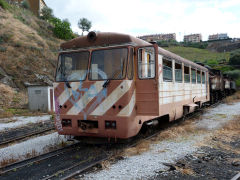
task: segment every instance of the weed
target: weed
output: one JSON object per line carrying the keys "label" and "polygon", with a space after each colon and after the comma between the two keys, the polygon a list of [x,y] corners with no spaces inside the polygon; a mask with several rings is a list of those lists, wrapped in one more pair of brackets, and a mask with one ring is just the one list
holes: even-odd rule
{"label": "weed", "polygon": [[22,43],[20,42],[16,42],[15,44],[14,42],[14,47],[21,47],[22,45]]}
{"label": "weed", "polygon": [[0,37],[0,44],[2,42],[3,44],[3,42],[7,43],[8,42],[12,39],[13,35],[14,34],[6,33],[5,34],[1,34]]}
{"label": "weed", "polygon": [[27,115],[29,114],[29,110],[27,109],[23,109],[11,108],[7,108],[9,109],[5,109],[5,112],[9,114],[10,115],[14,116],[15,115],[19,116],[22,115],[20,116]]}
{"label": "weed", "polygon": [[30,7],[30,6],[27,0],[24,0],[21,4],[22,7],[26,9],[29,9]]}
{"label": "weed", "polygon": [[183,174],[194,176],[195,174],[194,170],[186,167],[184,168],[177,167],[175,168]]}
{"label": "weed", "polygon": [[26,18],[23,18],[20,14],[19,16],[15,15],[14,14],[14,18],[15,18],[24,23],[24,24],[28,24],[27,23],[25,19]]}
{"label": "weed", "polygon": [[5,47],[1,47],[0,45],[0,52],[6,52],[7,48]]}
{"label": "weed", "polygon": [[240,91],[238,91],[232,95],[225,98],[224,101],[226,103],[231,103],[240,101]]}
{"label": "weed", "polygon": [[3,167],[9,164],[11,164],[16,162],[19,160],[16,158],[11,157],[7,159],[2,159],[0,162],[0,167]]}
{"label": "weed", "polygon": [[0,5],[4,10],[5,8],[5,10],[10,8],[10,5],[4,0],[0,0]]}

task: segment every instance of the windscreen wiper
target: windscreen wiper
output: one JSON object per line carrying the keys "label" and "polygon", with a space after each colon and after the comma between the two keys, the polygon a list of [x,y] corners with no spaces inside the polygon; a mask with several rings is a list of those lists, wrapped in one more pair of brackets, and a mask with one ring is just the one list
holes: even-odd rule
{"label": "windscreen wiper", "polygon": [[65,81],[66,86],[69,88],[71,88],[70,83],[67,81]]}
{"label": "windscreen wiper", "polygon": [[110,82],[110,80],[108,78],[103,85],[102,87],[106,88]]}
{"label": "windscreen wiper", "polygon": [[62,66],[62,63],[59,68],[60,68],[60,72],[62,76],[62,80],[63,79],[65,83],[68,88],[71,88],[70,83],[67,81],[64,70]]}

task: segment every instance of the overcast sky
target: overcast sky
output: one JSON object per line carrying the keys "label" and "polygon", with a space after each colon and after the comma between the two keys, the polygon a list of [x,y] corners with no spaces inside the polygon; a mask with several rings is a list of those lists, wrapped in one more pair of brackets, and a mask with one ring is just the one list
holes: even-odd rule
{"label": "overcast sky", "polygon": [[182,41],[184,35],[195,33],[201,33],[203,37],[203,40],[207,40],[209,34],[222,33],[227,33],[231,37],[240,37],[240,0],[118,0],[120,1],[112,0],[45,0],[46,4],[53,10],[55,16],[63,19],[67,19],[70,21],[73,31],[81,34],[81,30],[77,27],[78,20],[83,17],[89,19],[92,23],[92,30],[104,32],[117,32],[130,34],[134,36],[162,33],[176,33],[177,39],[178,41]]}

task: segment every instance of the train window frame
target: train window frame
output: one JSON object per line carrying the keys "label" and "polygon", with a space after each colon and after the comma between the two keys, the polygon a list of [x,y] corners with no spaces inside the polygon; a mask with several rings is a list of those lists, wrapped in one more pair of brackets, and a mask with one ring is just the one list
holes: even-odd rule
{"label": "train window frame", "polygon": [[[201,75],[201,70],[197,69],[197,84],[201,84],[202,81],[201,78],[202,80]],[[200,82],[198,76],[198,75],[198,71],[200,75]]]}
{"label": "train window frame", "polygon": [[[148,46],[146,47],[142,47],[138,48],[138,61],[137,59],[138,67],[138,78],[141,79],[154,79],[156,76],[156,61],[155,48],[152,46]],[[146,71],[146,67],[145,67],[142,59],[143,55],[142,57],[142,52],[139,52],[142,50],[145,49],[152,49],[153,51],[153,52],[152,56],[149,56],[148,55],[152,55],[147,53],[147,62],[149,58],[149,62],[145,63],[146,66],[146,63],[149,67],[148,66]],[[144,66],[145,72],[145,74],[144,73],[142,70]],[[143,76],[145,75],[146,75],[147,73],[147,76]],[[151,75],[149,76],[148,76],[149,74]],[[153,57],[153,59],[151,58],[152,57]],[[150,73],[149,72],[150,69]],[[152,71],[154,72],[151,72]],[[141,75],[142,74],[144,75]]]}
{"label": "train window frame", "polygon": [[206,72],[204,71],[203,70],[201,74],[202,84],[205,84],[206,80]]}
{"label": "train window frame", "polygon": [[[182,63],[181,62],[177,62],[175,61],[174,71],[175,77],[175,82],[178,83],[182,83],[183,82],[183,78],[182,73],[183,72]],[[181,73],[180,72],[181,78],[177,79],[176,77],[178,77],[176,73],[177,72],[176,69],[176,65],[179,65],[181,68],[180,67]]]}
{"label": "train window frame", "polygon": [[[129,50],[129,55],[127,67],[127,78],[130,80],[132,80],[134,76],[134,48],[130,47]],[[131,71],[129,70],[131,67]],[[130,73],[132,74],[129,74]]]}
{"label": "train window frame", "polygon": [[[163,77],[163,81],[168,82],[173,82],[173,61],[170,59],[166,59],[168,58],[163,57],[162,62],[162,69]],[[171,63],[171,75],[171,79],[167,78],[165,78],[167,77],[163,75],[165,75],[164,72],[166,72],[166,66],[165,67],[164,62]],[[167,66],[169,69],[170,66]]]}
{"label": "train window frame", "polygon": [[[188,64],[184,64],[184,83],[191,83],[190,70],[190,66]],[[187,70],[188,68],[188,74],[185,73],[185,68]],[[186,75],[188,75],[188,79],[190,80],[186,81]]]}
{"label": "train window frame", "polygon": [[[88,75],[88,73],[89,59],[91,55],[90,51],[84,50],[83,51],[79,51],[71,52],[72,51],[66,52],[62,52],[58,55],[58,59],[57,68],[55,72],[55,81],[58,82],[74,82],[85,81],[87,79]],[[62,77],[62,74],[61,77],[62,78],[58,77],[58,75],[59,71],[64,71],[64,75],[65,73],[66,67],[62,67],[65,63],[65,59],[63,59],[63,56],[69,55],[73,54],[72,55],[80,53],[84,53],[84,52],[88,53],[88,57],[86,61],[87,62],[86,65],[86,72],[83,79],[79,80],[76,79],[72,80],[66,79],[66,77]],[[60,78],[58,79],[56,78]]]}
{"label": "train window frame", "polygon": [[[191,79],[192,81],[191,80],[192,84],[197,84],[197,77],[196,73],[197,75],[197,70],[195,68],[191,68]],[[192,72],[195,71],[194,75],[195,73],[195,83],[193,80],[193,73]]]}
{"label": "train window frame", "polygon": [[[90,60],[89,65],[90,63],[89,67],[88,80],[92,81],[96,81],[111,80],[122,80],[126,79],[127,69],[128,58],[129,50],[127,46],[121,46],[119,47],[109,48],[93,49],[91,52]],[[101,51],[116,50],[118,49],[126,49],[127,51],[126,58],[127,56],[127,58],[122,65],[123,67],[123,69],[121,69],[123,75],[121,76],[123,77],[117,78],[107,78],[102,75],[102,77],[97,79],[93,79],[92,68],[94,68],[93,59],[93,53],[95,53]]]}

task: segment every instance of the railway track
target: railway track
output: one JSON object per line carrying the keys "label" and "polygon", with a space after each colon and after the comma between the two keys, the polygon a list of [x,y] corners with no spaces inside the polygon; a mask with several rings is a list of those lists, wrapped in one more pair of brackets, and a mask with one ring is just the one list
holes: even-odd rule
{"label": "railway track", "polygon": [[101,149],[96,147],[77,143],[67,147],[48,153],[26,160],[1,168],[0,169],[0,180],[17,179],[22,179],[26,180],[28,179],[35,180],[58,179],[66,179],[72,176],[77,173],[78,170],[80,172],[108,158],[108,154]]}
{"label": "railway track", "polygon": [[[140,142],[139,140],[146,139],[144,140],[150,139],[156,136],[163,130],[175,124],[180,125],[183,120],[180,120],[175,122],[167,124],[158,129],[156,129],[149,134],[136,136],[131,142],[124,144],[118,144],[111,146],[100,146],[88,145],[80,143],[77,143],[67,147],[51,152],[30,159],[15,163],[11,165],[4,167],[0,168],[0,179],[4,180],[13,179],[18,179],[45,180],[50,179],[52,180],[59,179],[63,180],[71,178],[90,168],[103,161],[115,156],[114,149],[120,149],[122,152],[125,148],[137,146]],[[195,116],[199,116],[205,109],[201,109],[196,112],[185,117],[186,120]],[[209,106],[214,107],[220,103]]]}
{"label": "railway track", "polygon": [[38,123],[24,127],[19,128],[15,128],[15,129],[0,133],[0,145],[4,145],[18,140],[24,139],[24,138],[40,134],[44,133],[48,131],[55,130],[53,121],[46,121],[43,123]]}

